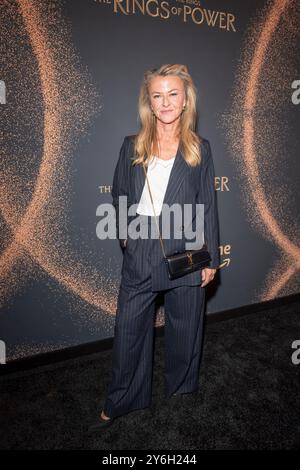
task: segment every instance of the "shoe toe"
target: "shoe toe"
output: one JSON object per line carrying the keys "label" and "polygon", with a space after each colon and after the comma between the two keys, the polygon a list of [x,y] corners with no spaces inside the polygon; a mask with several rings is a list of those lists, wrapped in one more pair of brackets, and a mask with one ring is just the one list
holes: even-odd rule
{"label": "shoe toe", "polygon": [[109,426],[113,423],[114,419],[115,418],[111,418],[107,420],[104,420],[104,419],[100,417],[97,421],[97,422],[93,424],[89,427],[89,431],[91,432],[99,430],[105,428]]}

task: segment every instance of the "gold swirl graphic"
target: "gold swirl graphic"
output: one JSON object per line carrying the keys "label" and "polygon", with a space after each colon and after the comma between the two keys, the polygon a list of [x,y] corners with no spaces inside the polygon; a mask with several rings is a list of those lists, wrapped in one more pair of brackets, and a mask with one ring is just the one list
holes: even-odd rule
{"label": "gold swirl graphic", "polygon": [[[76,56],[72,51],[65,25],[60,16],[57,2],[41,2],[29,0],[19,0],[18,2],[4,1],[1,8],[2,24],[2,54],[6,59],[6,68],[4,75],[9,91],[7,100],[6,115],[12,126],[1,133],[2,147],[1,190],[1,213],[5,223],[5,231],[10,231],[9,243],[3,248],[0,260],[1,277],[6,280],[0,297],[5,301],[19,289],[26,276],[38,266],[70,292],[89,304],[110,314],[115,314],[117,286],[112,280],[80,258],[80,253],[73,252],[68,229],[67,209],[72,188],[68,184],[72,151],[79,137],[85,130],[96,109],[98,96],[87,74],[81,69]],[[30,142],[30,135],[42,152],[40,159],[35,155],[35,145]],[[36,177],[33,184],[30,166],[37,161]],[[97,319],[90,316],[85,322]]]}
{"label": "gold swirl graphic", "polygon": [[[285,149],[284,138],[291,132],[282,121],[277,125],[280,115],[279,111],[286,106],[286,96],[290,96],[290,84],[298,75],[296,58],[298,54],[297,47],[299,40],[299,3],[288,0],[276,0],[267,4],[249,30],[246,41],[247,47],[241,62],[240,71],[237,75],[237,81],[232,109],[229,116],[225,116],[223,122],[227,130],[232,152],[239,164],[241,175],[245,178],[247,190],[243,192],[244,202],[252,225],[276,245],[280,253],[280,257],[260,293],[257,293],[258,298],[263,301],[275,298],[281,294],[288,295],[299,291],[299,279],[292,284],[292,278],[300,268],[300,250],[296,243],[299,238],[298,209],[297,205],[291,209],[288,194],[288,184],[284,178],[284,170],[288,156]],[[270,180],[275,179],[277,174],[279,179],[276,188],[278,194],[274,194],[274,187],[270,186]],[[249,246],[249,256],[254,257],[253,249]],[[291,195],[293,201],[296,195]]]}

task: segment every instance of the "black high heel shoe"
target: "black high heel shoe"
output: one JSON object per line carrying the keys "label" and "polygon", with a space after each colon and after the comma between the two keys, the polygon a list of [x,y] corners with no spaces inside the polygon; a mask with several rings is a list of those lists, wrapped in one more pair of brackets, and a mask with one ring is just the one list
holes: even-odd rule
{"label": "black high heel shoe", "polygon": [[100,416],[97,421],[97,422],[91,425],[88,430],[89,432],[93,432],[101,429],[109,427],[114,422],[114,418],[112,417],[108,419],[103,419],[100,414]]}

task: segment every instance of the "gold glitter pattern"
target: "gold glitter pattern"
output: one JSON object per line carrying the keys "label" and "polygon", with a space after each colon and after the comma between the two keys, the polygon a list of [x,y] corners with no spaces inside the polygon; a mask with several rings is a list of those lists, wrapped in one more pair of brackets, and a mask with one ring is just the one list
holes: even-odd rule
{"label": "gold glitter pattern", "polygon": [[[299,230],[298,209],[296,201],[298,188],[293,183],[295,175],[292,168],[287,168],[289,157],[287,144],[292,131],[287,124],[290,108],[291,84],[299,75],[297,58],[299,53],[300,2],[288,0],[267,1],[262,10],[258,11],[255,19],[248,29],[245,41],[245,46],[236,75],[236,82],[234,88],[232,109],[221,117],[221,123],[226,128],[228,141],[239,172],[239,177],[244,186],[242,201],[252,226],[278,248],[278,256],[264,284],[257,289],[255,301],[263,301],[299,292],[299,282],[300,252],[297,243],[299,239]],[[248,246],[251,261],[255,255],[255,246]],[[258,280],[262,276],[258,272]],[[291,139],[297,139],[295,134]]]}
{"label": "gold glitter pattern", "polygon": [[[86,130],[91,118],[98,109],[98,94],[87,73],[80,64],[71,47],[66,25],[60,14],[59,5],[57,1],[45,2],[22,0],[16,2],[4,0],[1,4],[1,54],[4,63],[3,78],[7,85],[7,104],[1,108],[3,120],[1,134],[1,212],[2,250],[0,262],[1,277],[4,281],[1,288],[1,299],[5,305],[9,300],[26,281],[26,276],[33,273],[35,267],[41,268],[61,286],[74,295],[74,303],[79,299],[96,308],[115,315],[117,291],[116,281],[111,277],[105,275],[105,269],[97,269],[88,262],[89,256],[88,247],[82,244],[80,252],[74,250],[72,244],[74,236],[69,233],[70,218],[68,211],[72,194],[72,153],[79,138]],[[87,323],[94,318],[86,317],[87,308],[81,318]]]}

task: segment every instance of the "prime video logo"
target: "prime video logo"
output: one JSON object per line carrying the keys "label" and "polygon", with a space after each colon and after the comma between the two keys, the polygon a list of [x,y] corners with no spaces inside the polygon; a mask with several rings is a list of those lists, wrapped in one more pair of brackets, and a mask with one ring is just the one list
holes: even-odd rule
{"label": "prime video logo", "polygon": [[0,340],[0,364],[6,364],[6,345],[4,341],[2,340]]}
{"label": "prime video logo", "polygon": [[[102,240],[107,239],[117,239],[117,226],[120,239],[126,239],[129,237],[133,239],[141,238],[145,239],[149,238],[153,239],[159,238],[157,227],[158,220],[155,221],[155,217],[151,217],[151,228],[149,237],[147,224],[144,223],[145,216],[136,212],[139,203],[128,205],[127,196],[119,196],[119,202],[117,210],[117,216],[118,222],[116,225],[116,209],[112,203],[106,203],[100,204],[97,208],[96,215],[102,218],[97,224],[96,229],[97,237]],[[161,219],[162,222],[160,231],[163,239],[182,239],[183,234],[186,240],[193,240],[193,242],[185,243],[186,250],[200,249],[204,243],[204,204],[183,204],[175,203],[170,206],[164,203],[162,206]],[[134,218],[128,225],[128,217],[134,216]],[[172,235],[170,229],[173,225],[173,231]],[[170,223],[172,218],[173,224]]]}

